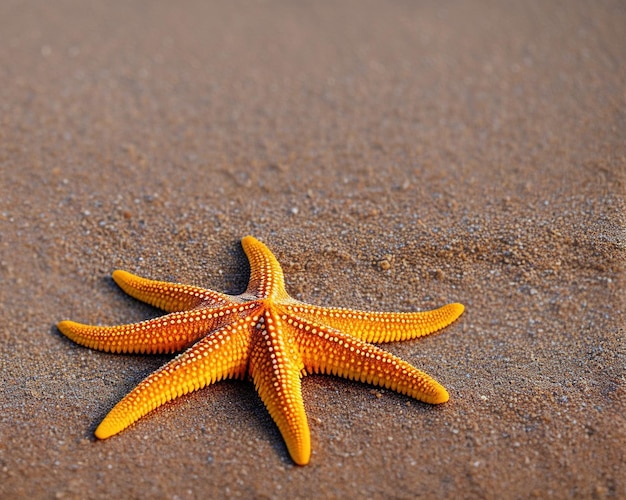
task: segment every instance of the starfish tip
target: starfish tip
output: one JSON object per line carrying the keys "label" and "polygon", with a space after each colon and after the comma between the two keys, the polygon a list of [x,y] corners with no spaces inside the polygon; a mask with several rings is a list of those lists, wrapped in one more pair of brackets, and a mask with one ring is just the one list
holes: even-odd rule
{"label": "starfish tip", "polygon": [[438,393],[432,402],[434,404],[439,404],[444,403],[448,401],[450,397],[449,394],[445,388],[441,387],[440,391]]}
{"label": "starfish tip", "polygon": [[105,440],[118,433],[120,430],[116,428],[105,418],[96,429],[94,433],[96,438],[100,440]]}
{"label": "starfish tip", "polygon": [[304,466],[308,464],[310,460],[310,457],[305,457],[307,458],[302,457],[298,458],[294,457],[292,457],[293,460],[296,465],[300,466]]}
{"label": "starfish tip", "polygon": [[310,447],[306,450],[299,450],[295,452],[290,452],[290,455],[295,464],[300,466],[304,466],[308,464],[310,459],[311,452]]}
{"label": "starfish tip", "polygon": [[76,322],[68,320],[64,320],[57,323],[57,327],[65,336],[69,336],[69,335],[77,324]]}
{"label": "starfish tip", "polygon": [[465,307],[463,304],[459,303],[456,303],[452,304],[453,307],[457,318],[462,315],[465,309]]}
{"label": "starfish tip", "polygon": [[133,276],[132,274],[126,271],[117,269],[119,270],[117,270],[113,271],[112,276],[113,279],[118,285],[122,282],[128,281],[129,277]]}
{"label": "starfish tip", "polygon": [[101,430],[101,426],[99,426],[94,433],[96,438],[100,440],[103,440],[111,437]]}
{"label": "starfish tip", "polygon": [[251,235],[247,235],[241,239],[241,243],[244,248],[244,249],[258,246],[262,243],[261,242]]}

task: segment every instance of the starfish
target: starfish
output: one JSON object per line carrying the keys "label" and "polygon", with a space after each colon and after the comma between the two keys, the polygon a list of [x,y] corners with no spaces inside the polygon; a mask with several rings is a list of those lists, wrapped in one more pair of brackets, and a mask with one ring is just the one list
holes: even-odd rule
{"label": "starfish", "polygon": [[282,268],[268,248],[252,236],[242,238],[242,246],[250,262],[251,274],[247,290],[240,295],[233,296],[193,286],[150,280],[119,270],[113,272],[112,278],[127,294],[168,312],[165,316],[133,324],[118,326],[91,326],[69,321],[58,322],[59,330],[76,343],[102,351],[120,353],[168,353],[184,351],[145,379],[113,408],[95,430],[95,437],[106,439],[120,432],[151,411],[171,400],[223,379],[249,377],[282,435],[290,455],[296,464],[303,465],[309,463],[311,451],[310,433],[301,391],[301,378],[307,374],[324,373],[385,387],[427,403],[440,404],[450,399],[447,390],[433,379],[408,363],[372,344],[417,338],[444,328],[460,316],[465,307],[455,302],[427,312],[368,312],[342,308],[319,307],[298,301],[286,293]]}

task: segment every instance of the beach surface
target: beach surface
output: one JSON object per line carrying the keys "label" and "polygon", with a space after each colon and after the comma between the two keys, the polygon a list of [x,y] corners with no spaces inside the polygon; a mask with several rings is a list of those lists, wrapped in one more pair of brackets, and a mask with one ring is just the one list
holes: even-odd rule
{"label": "beach surface", "polygon": [[[626,260],[626,6],[622,1],[280,2],[100,2],[66,0],[0,3],[0,498],[624,498],[626,494],[626,432],[624,267]],[[458,321],[431,337],[382,346],[440,381],[450,391],[450,402],[433,407],[385,389],[328,376],[305,377],[302,391],[311,428],[313,452],[309,466],[293,465],[278,430],[249,381],[224,381],[166,404],[110,440],[97,441],[92,433],[110,409],[131,389],[172,356],[114,355],[80,347],[64,337],[54,325],[63,318],[91,324],[125,324],[163,314],[125,295],[109,277],[116,268],[150,278],[191,284],[235,294],[246,288],[250,270],[239,240],[249,233],[267,244],[282,264],[289,294],[312,304],[387,311],[419,311],[459,301],[467,308]]]}

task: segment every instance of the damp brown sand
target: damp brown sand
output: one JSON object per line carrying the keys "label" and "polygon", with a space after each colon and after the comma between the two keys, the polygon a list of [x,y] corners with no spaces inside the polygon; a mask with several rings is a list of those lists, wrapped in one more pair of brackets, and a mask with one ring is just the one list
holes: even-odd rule
{"label": "damp brown sand", "polygon": [[[624,225],[626,16],[622,2],[542,2],[270,3],[89,3],[4,3],[0,8],[0,369],[0,496],[40,498],[257,498],[364,497],[425,498],[624,497],[625,489]],[[380,310],[420,310],[458,301],[467,306],[463,317],[438,335],[385,347],[438,379],[452,394],[447,404],[432,407],[385,390],[329,377],[307,377],[302,386],[312,431],[313,453],[310,466],[294,467],[277,430],[249,382],[223,382],[162,407],[121,434],[99,443],[92,431],[112,406],[145,376],[169,359],[164,356],[116,356],[84,349],[63,338],[54,326],[60,319],[115,325],[156,316],[159,312],[125,296],[108,277],[114,269],[236,293],[245,288],[249,270],[238,239],[252,233],[274,251],[285,268],[288,289],[295,297],[317,304]]]}

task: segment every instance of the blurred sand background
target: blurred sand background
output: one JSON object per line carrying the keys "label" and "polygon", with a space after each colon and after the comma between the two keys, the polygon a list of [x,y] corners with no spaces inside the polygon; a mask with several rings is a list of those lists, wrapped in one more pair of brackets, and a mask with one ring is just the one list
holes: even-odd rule
{"label": "blurred sand background", "polygon": [[[0,497],[5,498],[461,498],[625,498],[626,471],[624,307],[626,126],[626,7],[623,1],[175,2],[7,1],[0,4],[0,338]],[[313,456],[308,467],[293,466],[278,431],[249,382],[223,382],[168,404],[109,441],[95,442],[92,431],[115,403],[169,357],[109,355],[77,346],[60,335],[54,324],[61,319],[117,325],[161,314],[121,293],[109,277],[117,267],[151,278],[184,282],[237,293],[247,284],[248,266],[238,240],[249,233],[264,241],[280,258],[292,296],[317,304],[379,310],[423,310],[457,300],[467,305],[464,317],[438,335],[384,347],[437,378],[451,392],[451,402],[435,408],[385,390],[330,377],[308,376],[302,386],[312,430]]]}

